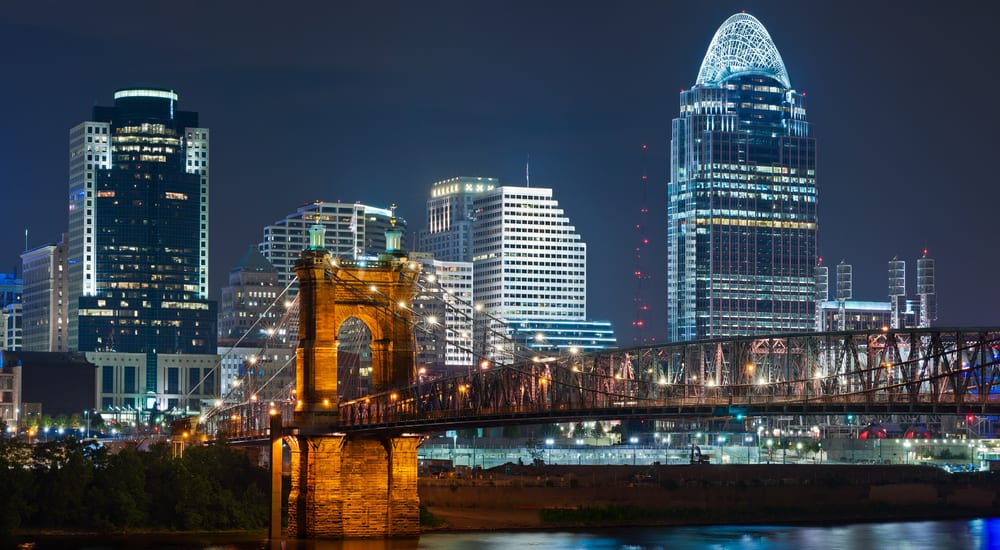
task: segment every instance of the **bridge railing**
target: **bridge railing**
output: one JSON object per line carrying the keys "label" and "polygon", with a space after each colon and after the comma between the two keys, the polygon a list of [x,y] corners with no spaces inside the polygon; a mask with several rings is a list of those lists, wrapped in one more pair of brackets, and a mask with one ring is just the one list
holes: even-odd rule
{"label": "bridge railing", "polygon": [[827,333],[706,341],[609,351],[595,354],[546,357],[533,362],[494,368],[451,378],[420,381],[414,385],[341,404],[341,422],[345,428],[426,422],[471,416],[536,415],[577,412],[592,415],[620,412],[626,409],[657,409],[663,413],[704,413],[723,409],[765,412],[792,408],[802,412],[862,409],[915,410],[922,406],[940,409],[977,411],[995,408],[1000,398],[1000,329],[916,329],[901,331]]}

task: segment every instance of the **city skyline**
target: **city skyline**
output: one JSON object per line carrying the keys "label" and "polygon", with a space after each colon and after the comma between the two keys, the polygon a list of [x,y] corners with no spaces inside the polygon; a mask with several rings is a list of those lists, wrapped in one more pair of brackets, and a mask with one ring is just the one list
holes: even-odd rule
{"label": "city skyline", "polygon": [[[296,14],[241,13],[238,26],[228,21],[235,4],[199,6],[199,17],[188,17],[185,9],[147,15],[130,8],[61,6],[51,11],[43,4],[5,7],[0,41],[13,53],[1,99],[14,108],[7,118],[14,131],[0,137],[0,175],[8,207],[1,228],[0,271],[18,265],[28,228],[27,249],[58,240],[65,228],[66,132],[90,107],[104,103],[114,90],[142,84],[176,90],[184,107],[198,111],[213,135],[209,296],[216,300],[229,269],[258,238],[262,227],[313,200],[398,204],[412,235],[425,225],[424,206],[428,184],[458,175],[498,177],[501,185],[523,185],[526,159],[531,156],[531,185],[553,189],[590,248],[588,316],[613,319],[621,342],[631,341],[633,228],[640,206],[641,144],[648,144],[652,288],[664,288],[666,191],[670,119],[677,115],[676,91],[691,85],[713,32],[730,15],[745,8],[763,23],[781,50],[797,91],[809,93],[809,118],[819,141],[819,253],[830,266],[844,258],[855,267],[855,297],[886,300],[885,264],[894,256],[913,262],[925,247],[938,265],[939,325],[989,325],[998,297],[990,282],[1000,260],[979,252],[975,243],[989,232],[988,157],[997,140],[989,132],[999,115],[989,109],[969,115],[960,99],[951,105],[946,87],[974,75],[978,84],[989,88],[987,29],[992,17],[979,9],[940,13],[909,3],[905,9],[856,3],[821,6],[716,3],[706,8],[670,3],[583,7],[572,4],[392,4],[389,11],[363,5],[313,6]],[[653,294],[647,334],[664,338],[665,297]],[[151,32],[133,23],[151,15],[164,21],[157,29],[192,28],[184,33]],[[924,85],[919,77],[932,66],[935,86]]]}

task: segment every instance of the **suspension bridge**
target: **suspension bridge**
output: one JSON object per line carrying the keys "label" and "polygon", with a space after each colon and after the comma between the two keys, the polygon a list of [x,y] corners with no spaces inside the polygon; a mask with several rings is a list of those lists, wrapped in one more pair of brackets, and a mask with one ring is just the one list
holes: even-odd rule
{"label": "suspension bridge", "polygon": [[[995,413],[1000,387],[1000,328],[947,328],[861,331],[739,337],[579,353],[572,349],[546,351],[525,347],[506,335],[501,320],[489,319],[479,340],[488,341],[491,353],[451,375],[432,377],[415,364],[414,334],[429,331],[438,323],[419,302],[426,295],[421,266],[390,246],[378,261],[334,259],[322,247],[321,227],[295,266],[299,290],[280,327],[267,327],[268,334],[297,334],[296,362],[278,366],[264,384],[236,389],[200,418],[202,433],[240,440],[268,437],[279,454],[282,437],[292,450],[292,473],[288,533],[300,537],[389,536],[419,533],[415,453],[424,434],[449,429],[599,419],[789,415],[939,415]],[[470,304],[462,304],[456,315],[476,314]],[[457,298],[446,293],[441,299],[451,308]]]}

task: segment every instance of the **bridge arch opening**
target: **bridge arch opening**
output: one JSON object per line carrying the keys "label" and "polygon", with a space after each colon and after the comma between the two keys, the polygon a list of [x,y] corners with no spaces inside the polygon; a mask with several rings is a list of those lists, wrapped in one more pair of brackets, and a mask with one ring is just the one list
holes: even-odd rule
{"label": "bridge arch opening", "polygon": [[347,318],[341,323],[337,335],[338,350],[337,357],[338,380],[339,384],[338,393],[341,401],[353,400],[371,393],[372,355],[372,348],[373,334],[369,324],[356,315]]}

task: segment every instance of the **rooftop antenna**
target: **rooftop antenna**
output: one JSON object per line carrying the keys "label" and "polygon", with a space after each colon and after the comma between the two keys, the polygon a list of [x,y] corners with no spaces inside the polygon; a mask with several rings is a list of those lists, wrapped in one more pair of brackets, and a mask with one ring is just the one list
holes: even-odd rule
{"label": "rooftop antenna", "polygon": [[530,187],[530,154],[527,155],[526,164],[526,170],[525,174],[526,178],[526,187]]}

